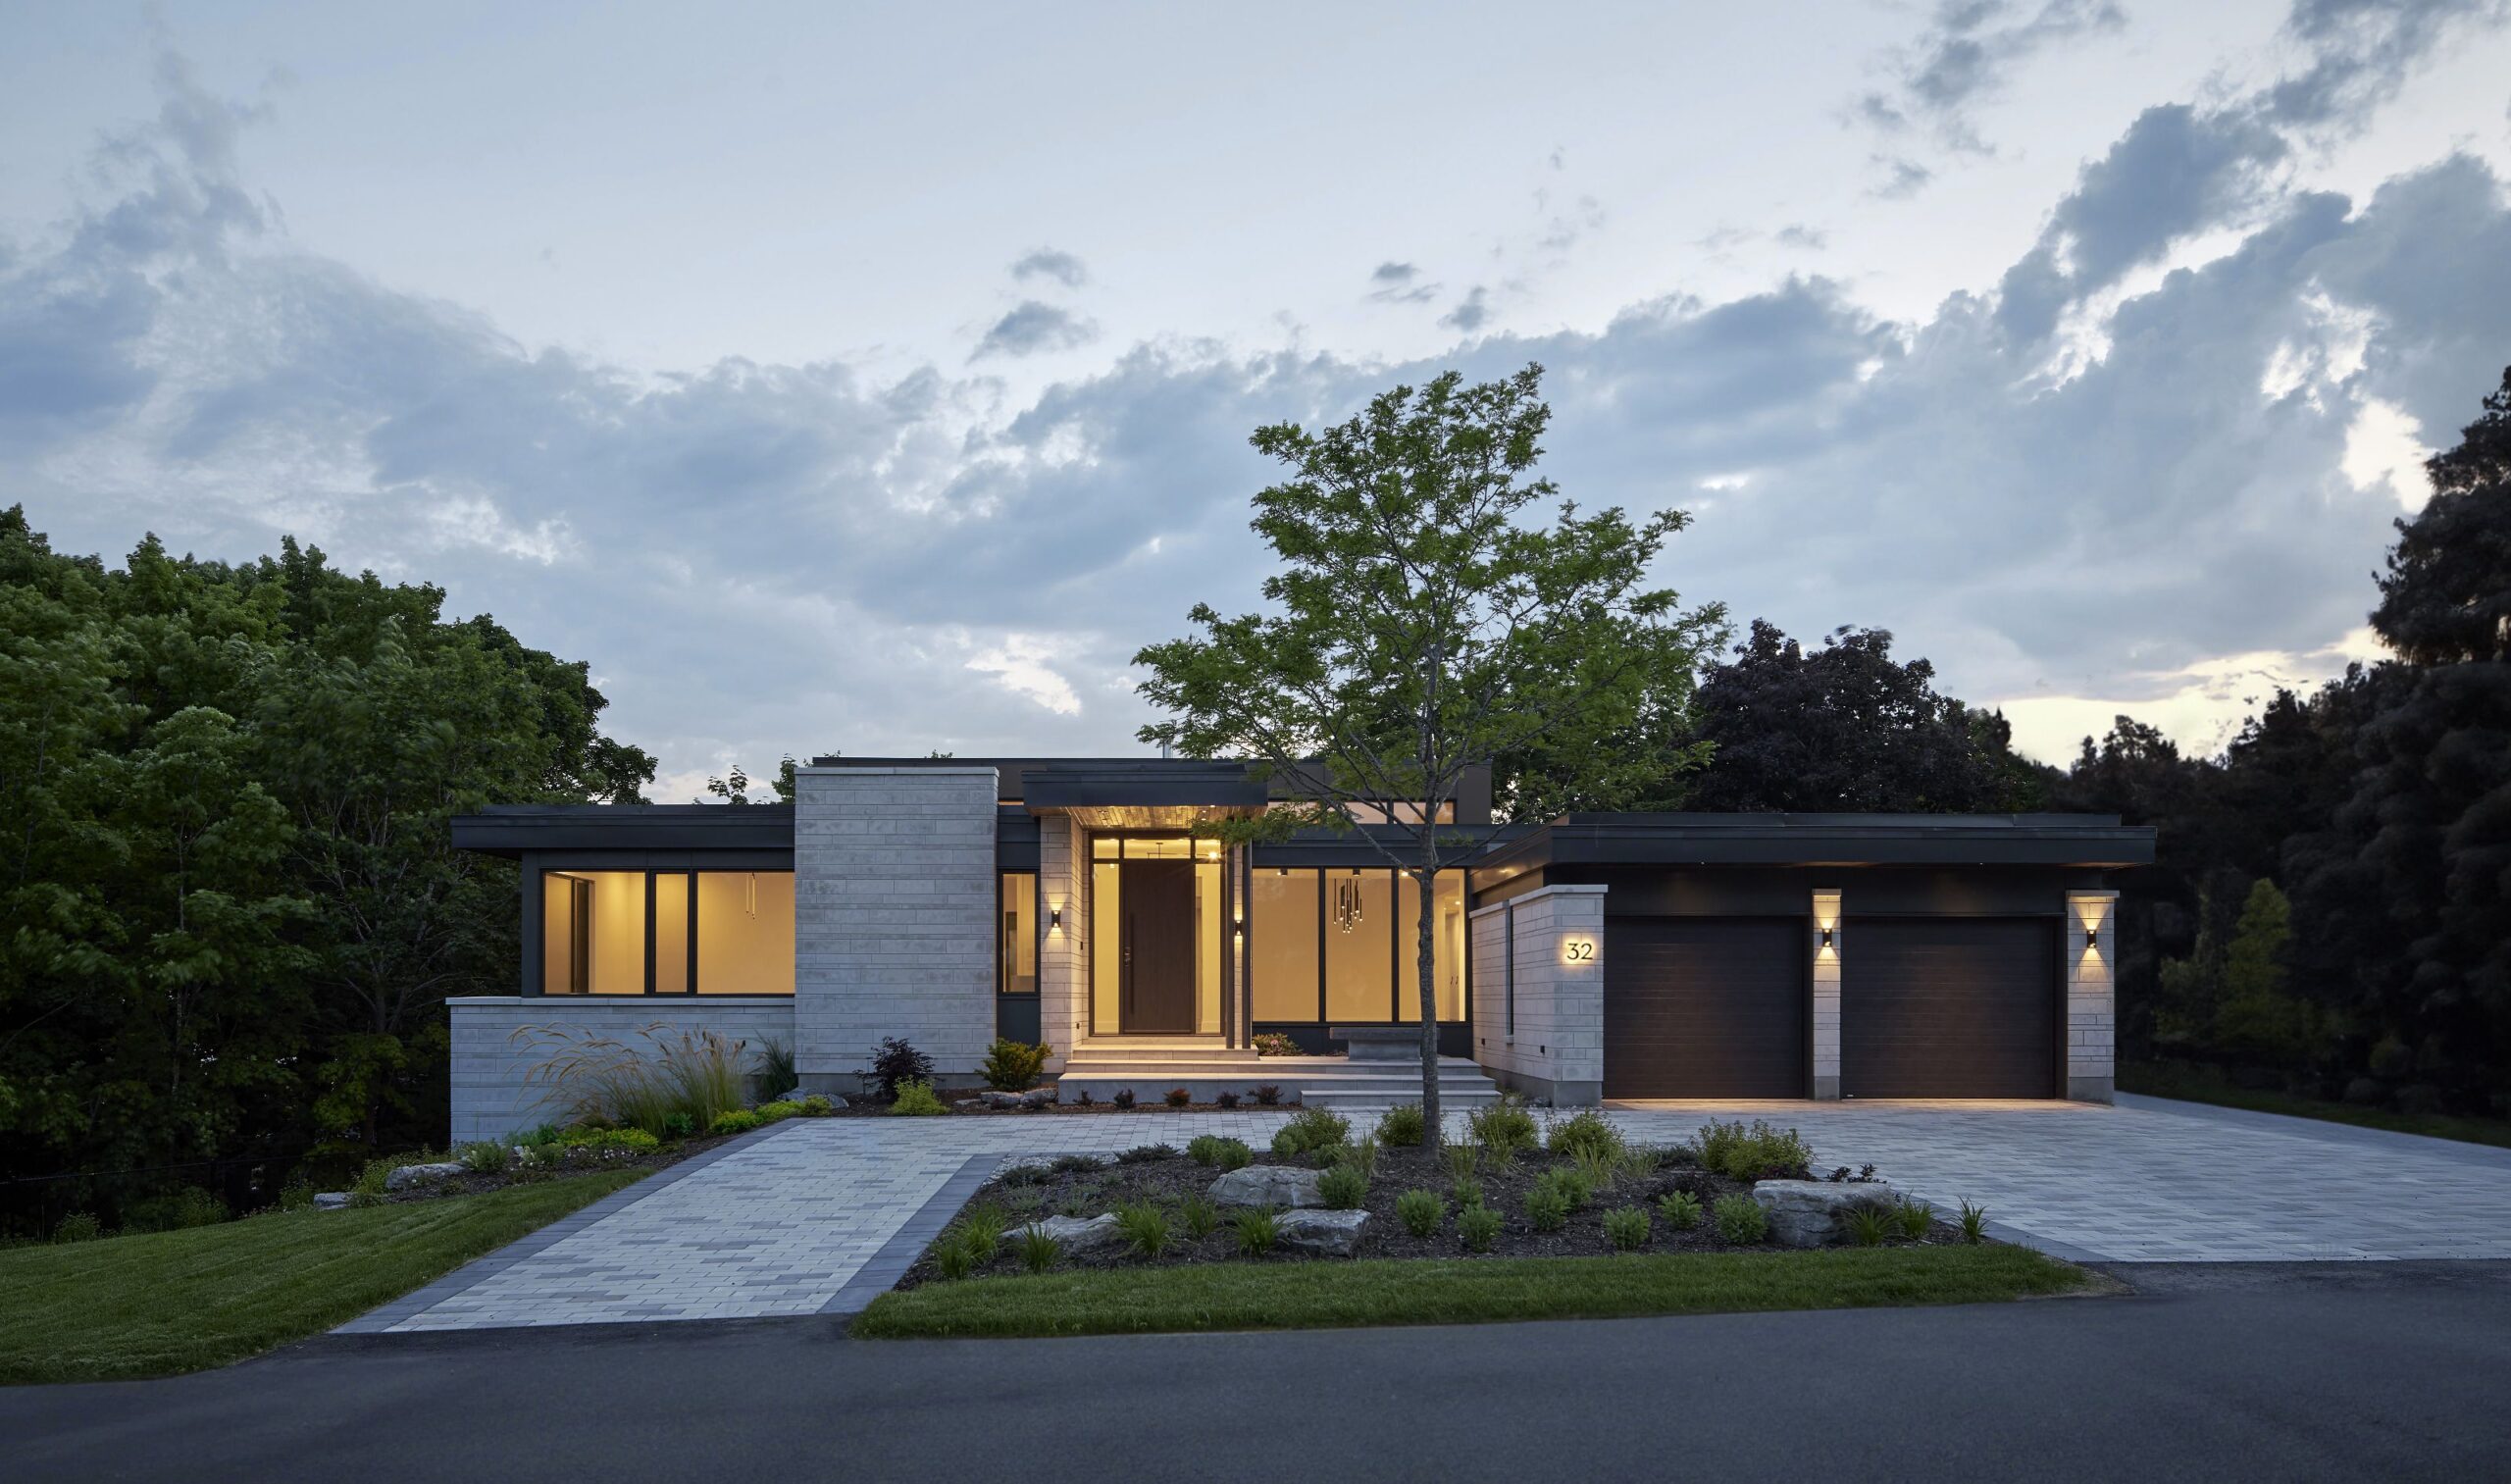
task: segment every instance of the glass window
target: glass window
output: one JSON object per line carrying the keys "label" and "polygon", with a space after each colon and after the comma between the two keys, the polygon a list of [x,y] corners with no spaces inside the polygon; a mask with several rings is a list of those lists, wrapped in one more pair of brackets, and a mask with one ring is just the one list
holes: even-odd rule
{"label": "glass window", "polygon": [[[1432,974],[1437,1017],[1445,1022],[1463,1019],[1464,913],[1462,872],[1446,870],[1434,878],[1433,957]],[[1397,1019],[1408,1022],[1418,1022],[1419,996],[1416,936],[1419,929],[1418,888],[1409,874],[1398,875],[1401,906],[1396,947]]]}
{"label": "glass window", "polygon": [[1318,876],[1314,870],[1259,868],[1252,874],[1250,948],[1254,1020],[1314,1023],[1318,1014]]}
{"label": "glass window", "polygon": [[999,958],[999,993],[1017,995],[1035,995],[1038,991],[1037,963],[1038,936],[1035,904],[1037,876],[1032,873],[1002,873],[999,879],[1000,946]]}
{"label": "glass window", "polygon": [[544,994],[641,995],[645,990],[645,873],[641,871],[551,871],[543,874]]}
{"label": "glass window", "polygon": [[778,871],[697,872],[695,896],[698,959],[697,992],[702,995],[792,995],[794,975],[794,873]]}
{"label": "glass window", "polygon": [[1328,1023],[1382,1023],[1388,1021],[1392,1005],[1393,895],[1391,873],[1384,870],[1332,870],[1325,872],[1325,951],[1326,1016]]}
{"label": "glass window", "polygon": [[1216,1033],[1220,1030],[1221,936],[1224,929],[1222,906],[1222,867],[1217,858],[1200,858],[1195,864],[1197,927],[1197,1029],[1203,1033]]}
{"label": "glass window", "polygon": [[1109,859],[1094,859],[1092,870],[1091,928],[1093,1032],[1109,1036],[1119,1031],[1121,909],[1119,863]]}
{"label": "glass window", "polygon": [[692,876],[686,872],[656,873],[653,878],[654,954],[654,994],[688,994],[691,974]]}
{"label": "glass window", "polygon": [[1455,870],[1443,872],[1435,879],[1434,899],[1438,919],[1434,966],[1438,989],[1438,1016],[1443,1021],[1465,1020],[1465,983],[1469,956],[1466,949],[1467,932],[1464,872]]}

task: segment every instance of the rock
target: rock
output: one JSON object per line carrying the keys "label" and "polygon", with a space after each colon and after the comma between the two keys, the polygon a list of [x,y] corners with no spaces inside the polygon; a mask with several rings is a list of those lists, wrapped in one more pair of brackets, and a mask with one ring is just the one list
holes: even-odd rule
{"label": "rock", "polygon": [[966,1098],[952,1100],[951,1106],[960,1111],[981,1111],[987,1107],[987,1100],[981,1098]]}
{"label": "rock", "polygon": [[1113,1213],[1084,1219],[1060,1216],[1049,1217],[1038,1223],[1047,1235],[1057,1242],[1065,1255],[1093,1254],[1122,1247],[1126,1241]]}
{"label": "rock", "polygon": [[459,1176],[465,1172],[465,1166],[458,1162],[447,1161],[403,1165],[388,1172],[385,1179],[386,1191],[402,1191]]}
{"label": "rock", "polygon": [[1223,1207],[1281,1208],[1322,1207],[1325,1203],[1320,1190],[1322,1171],[1284,1165],[1258,1165],[1226,1172],[1214,1180],[1207,1193],[1213,1203]]}
{"label": "rock", "polygon": [[314,1209],[319,1210],[346,1209],[350,1202],[349,1193],[344,1192],[317,1193],[314,1198]]}
{"label": "rock", "polygon": [[1784,1247],[1809,1248],[1837,1244],[1847,1236],[1842,1218],[1848,1210],[1861,1205],[1890,1205],[1896,1198],[1889,1184],[1873,1181],[1840,1182],[1802,1180],[1766,1180],[1755,1183],[1752,1197],[1768,1216],[1769,1240]]}
{"label": "rock", "polygon": [[989,1107],[997,1109],[1025,1109],[1041,1107],[1054,1100],[1051,1090],[1040,1088],[1016,1092],[989,1091],[981,1095],[983,1103]]}
{"label": "rock", "polygon": [[1354,1256],[1372,1241],[1368,1229],[1370,1215],[1364,1210],[1315,1209],[1287,1211],[1276,1218],[1276,1247],[1282,1251],[1316,1256]]}
{"label": "rock", "polygon": [[801,1087],[797,1086],[791,1090],[780,1094],[776,1097],[765,1100],[770,1102],[781,1101],[797,1101],[806,1096]]}

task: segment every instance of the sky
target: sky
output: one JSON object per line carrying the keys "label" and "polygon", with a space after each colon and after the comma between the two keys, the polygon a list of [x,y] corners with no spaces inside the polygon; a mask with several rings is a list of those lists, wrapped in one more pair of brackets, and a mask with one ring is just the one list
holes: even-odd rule
{"label": "sky", "polygon": [[2511,360],[2511,20],[2503,0],[2165,5],[2135,0],[1989,0],[1817,6],[1087,6],[0,4],[0,503],[22,502],[57,549],[123,556],[148,532],[202,557],[249,559],[293,533],[349,568],[443,587],[451,614],[490,613],[527,642],[589,664],[612,733],[658,755],[657,800],[693,796],[707,774],[791,753],[1134,753],[1136,648],[1183,633],[1192,603],[1248,609],[1272,560],[1246,522],[1271,468],[1246,445],[1259,424],[1339,421],[1388,385],[1546,366],[1548,470],[1581,505],[1691,511],[1654,576],[1811,641],[1841,625],[1885,628],[1956,696],[2005,711],[2024,751],[2057,762],[2127,712],[2207,752],[2276,685],[2310,685],[2380,651],[2364,623],[2393,521],[2422,502],[2421,457],[2453,440]]}

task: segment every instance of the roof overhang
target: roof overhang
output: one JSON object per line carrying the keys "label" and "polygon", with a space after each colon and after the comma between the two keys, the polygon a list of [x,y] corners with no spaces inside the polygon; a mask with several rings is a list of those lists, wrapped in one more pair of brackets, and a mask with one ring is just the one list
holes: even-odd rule
{"label": "roof overhang", "polygon": [[454,816],[450,824],[454,847],[512,857],[528,851],[601,849],[677,850],[707,849],[753,850],[791,850],[795,843],[794,806],[779,803],[745,805],[490,805],[477,813]]}
{"label": "roof overhang", "polygon": [[1138,762],[1078,762],[1030,766],[1023,781],[1023,805],[1034,814],[1068,814],[1089,829],[1185,829],[1225,818],[1252,817],[1264,811],[1269,791],[1260,772],[1242,762],[1195,762],[1163,759]]}
{"label": "roof overhang", "polygon": [[1802,814],[1572,814],[1497,848],[1475,865],[1518,870],[1538,865],[1739,865],[1815,867],[1868,865],[1973,866],[1985,865],[2123,868],[2152,864],[2154,830],[2123,825],[2117,816],[2043,814],[1982,815]]}

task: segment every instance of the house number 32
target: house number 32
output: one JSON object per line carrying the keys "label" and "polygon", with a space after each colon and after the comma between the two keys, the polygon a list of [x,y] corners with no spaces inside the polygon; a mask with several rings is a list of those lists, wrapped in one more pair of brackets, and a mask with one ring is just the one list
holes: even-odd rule
{"label": "house number 32", "polygon": [[1592,962],[1596,957],[1596,944],[1590,940],[1567,940],[1564,945],[1566,960],[1572,962]]}

